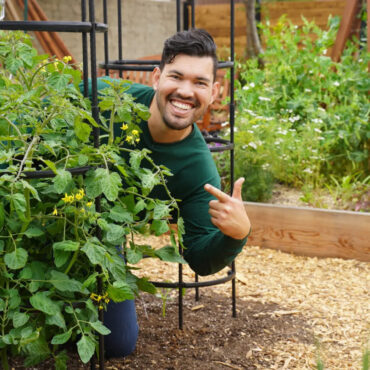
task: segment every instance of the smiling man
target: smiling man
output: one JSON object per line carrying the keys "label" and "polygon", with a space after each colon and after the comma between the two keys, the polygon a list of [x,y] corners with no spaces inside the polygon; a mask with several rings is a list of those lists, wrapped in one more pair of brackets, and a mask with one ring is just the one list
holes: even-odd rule
{"label": "smiling man", "polygon": [[[231,263],[242,249],[250,231],[250,223],[241,198],[242,179],[236,180],[231,197],[220,190],[220,178],[210,152],[195,122],[200,118],[218,94],[219,85],[215,79],[217,67],[216,47],[211,36],[204,30],[195,29],[178,33],[165,41],[160,66],[153,71],[153,88],[133,83],[128,91],[137,101],[149,107],[151,115],[148,121],[139,123],[142,131],[138,148],[147,148],[152,152],[151,156],[156,164],[165,166],[170,169],[173,175],[167,179],[167,185],[173,197],[180,200],[179,207],[185,225],[184,246],[184,257],[194,271],[201,275],[213,274]],[[134,302],[127,301],[119,303],[109,303],[104,323],[112,332],[106,339],[106,350],[109,357],[125,356],[134,349],[138,332]],[[164,188],[156,187],[151,195],[163,199],[167,198]],[[104,88],[104,77],[98,83],[98,88]],[[119,123],[115,130],[119,134]]]}

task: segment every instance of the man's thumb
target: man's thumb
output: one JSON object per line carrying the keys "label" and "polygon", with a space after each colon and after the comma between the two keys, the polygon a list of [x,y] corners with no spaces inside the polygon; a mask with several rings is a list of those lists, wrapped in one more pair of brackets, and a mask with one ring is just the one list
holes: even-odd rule
{"label": "man's thumb", "polygon": [[234,198],[238,198],[236,199],[242,200],[242,194],[241,196],[242,188],[242,184],[244,183],[245,179],[242,177],[243,178],[239,178],[234,184],[234,186],[232,196]]}

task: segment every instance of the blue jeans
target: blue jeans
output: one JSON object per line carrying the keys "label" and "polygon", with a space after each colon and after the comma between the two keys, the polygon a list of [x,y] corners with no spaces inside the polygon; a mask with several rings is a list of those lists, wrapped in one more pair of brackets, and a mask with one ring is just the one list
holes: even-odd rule
{"label": "blue jeans", "polygon": [[138,336],[139,329],[138,325],[134,300],[128,300],[117,303],[110,301],[107,307],[107,310],[104,314],[104,325],[110,329],[111,333],[104,337],[105,353],[107,358],[116,357],[123,357],[128,355],[134,351]]}

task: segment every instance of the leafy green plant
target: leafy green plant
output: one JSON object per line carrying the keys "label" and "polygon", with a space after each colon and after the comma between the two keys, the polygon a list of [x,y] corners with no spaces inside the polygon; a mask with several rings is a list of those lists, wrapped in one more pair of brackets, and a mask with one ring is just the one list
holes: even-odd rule
{"label": "leafy green plant", "polygon": [[[349,174],[359,174],[359,181],[363,181],[368,173],[369,142],[370,134],[368,92],[369,82],[368,68],[369,54],[363,44],[356,40],[348,44],[339,63],[335,63],[327,56],[327,50],[333,45],[338,27],[338,18],[330,19],[328,30],[323,31],[312,22],[305,21],[305,25],[300,29],[282,18],[276,26],[261,26],[265,48],[263,56],[266,65],[261,69],[256,59],[240,62],[236,94],[237,108],[235,142],[236,146],[235,165],[236,174],[248,177],[251,166],[257,166],[257,172],[268,171],[276,181],[297,187],[308,186],[314,189],[322,188],[334,178],[338,181]],[[271,180],[267,176],[267,180],[261,180],[261,187],[267,189]]]}
{"label": "leafy green plant", "polygon": [[[90,101],[81,95],[79,87],[81,73],[68,64],[68,58],[62,61],[38,55],[32,47],[28,36],[21,32],[0,32],[0,198],[0,345],[3,369],[8,369],[7,356],[19,354],[25,358],[25,367],[33,366],[49,357],[53,357],[57,368],[65,368],[66,354],[61,348],[68,341],[76,342],[79,355],[83,362],[88,362],[94,353],[97,344],[97,333],[105,335],[110,332],[98,318],[98,311],[104,309],[110,300],[117,302],[133,298],[141,291],[155,292],[155,288],[146,277],[138,278],[133,267],[144,255],[174,262],[184,262],[178,251],[175,233],[169,226],[173,214],[178,218],[178,239],[181,244],[183,227],[176,202],[166,188],[165,177],[171,175],[167,168],[154,164],[148,151],[135,149],[136,142],[140,140],[140,129],[136,124],[149,116],[148,110],[123,93],[127,90],[127,82],[113,84],[103,90],[99,104],[101,112],[110,111],[110,115],[101,116],[101,122],[95,122],[91,115]],[[171,245],[155,251],[151,246],[135,244],[135,234],[160,234],[171,232]],[[155,186],[164,186],[170,199],[162,201],[151,197],[150,193]],[[100,129],[100,145],[94,144],[92,135]],[[122,123],[120,135],[115,136],[113,126]],[[127,265],[122,257],[125,252]]]}

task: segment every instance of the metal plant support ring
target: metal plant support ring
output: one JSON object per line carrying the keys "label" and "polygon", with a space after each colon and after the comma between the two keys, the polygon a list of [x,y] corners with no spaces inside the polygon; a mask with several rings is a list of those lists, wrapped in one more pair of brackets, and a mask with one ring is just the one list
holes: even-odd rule
{"label": "metal plant support ring", "polygon": [[[234,122],[235,118],[234,87],[234,27],[235,23],[234,4],[234,0],[230,0],[230,61],[218,61],[218,68],[226,68],[230,69],[230,97],[229,110],[230,140],[212,137],[205,138],[211,152],[219,152],[230,151],[230,179],[231,189],[233,188],[234,180]],[[154,281],[153,284],[158,287],[173,288],[178,288],[179,328],[183,329],[183,301],[182,288],[195,288],[196,292],[196,300],[199,300],[199,288],[202,287],[215,285],[224,283],[231,280],[232,284],[232,316],[236,318],[236,293],[235,278],[236,274],[234,261],[228,271],[226,277],[219,279],[199,282],[197,273],[193,283],[183,282],[183,266],[179,263],[178,270],[178,281],[170,283]],[[117,0],[118,34],[118,60],[109,60],[108,40],[105,40],[104,49],[105,59],[103,63],[99,63],[99,67],[105,70],[106,75],[109,75],[109,71],[119,71],[119,75],[122,79],[122,71],[151,71],[160,64],[158,60],[124,60],[122,57],[122,35],[121,0]],[[189,8],[191,13],[191,28],[195,27],[195,0],[188,0],[183,3],[184,9],[183,29],[188,29],[189,17]],[[176,19],[177,31],[181,31],[181,0],[176,0]],[[106,15],[106,0],[103,1],[104,11]],[[108,21],[105,17],[103,22],[108,23]]]}

